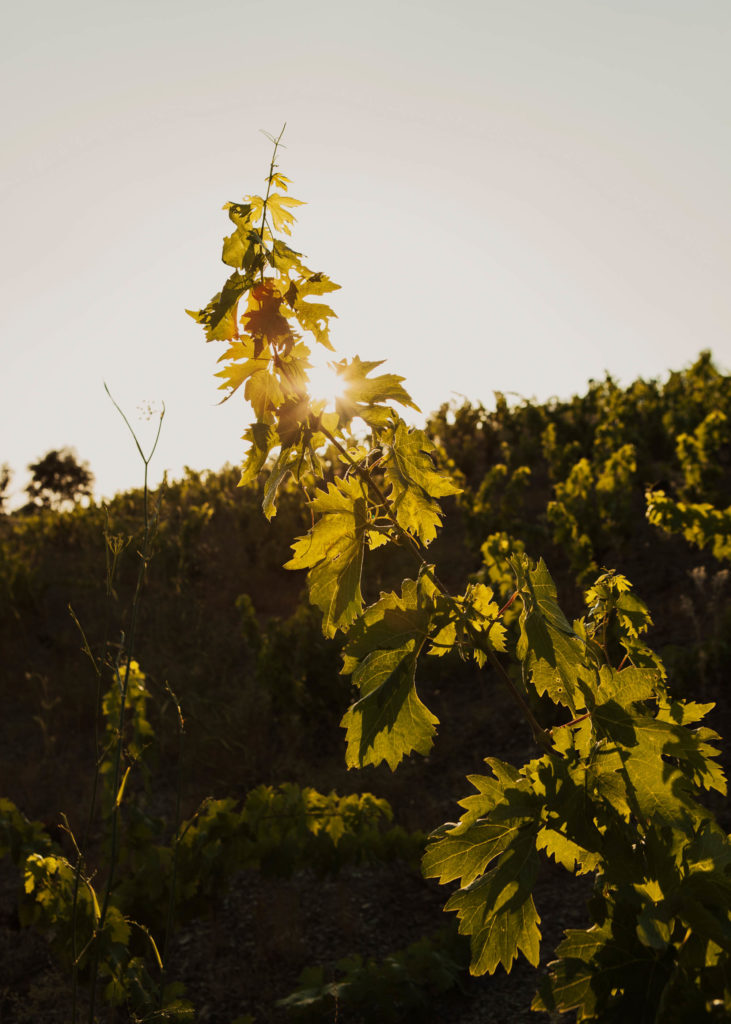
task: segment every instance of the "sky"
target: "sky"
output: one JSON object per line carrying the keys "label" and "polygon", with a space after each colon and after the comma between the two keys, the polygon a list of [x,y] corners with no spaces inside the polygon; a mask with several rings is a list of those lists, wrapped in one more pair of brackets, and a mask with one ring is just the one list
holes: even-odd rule
{"label": "sky", "polygon": [[71,446],[95,474],[97,497],[142,484],[142,464],[127,429],[104,391],[105,382],[147,447],[156,424],[148,408],[167,410],[149,478],[241,462],[250,412],[240,394],[221,407],[215,372],[221,351],[183,311],[203,307],[225,280],[220,241],[229,228],[222,204],[262,190],[272,150],[266,136],[287,125],[278,165],[302,201],[292,245],[343,287],[331,299],[338,316],[331,335],[340,356],[388,360],[385,369],[399,374],[424,413],[463,396],[491,406],[495,390],[526,398],[570,397],[607,372],[624,384],[687,366],[707,347],[722,370],[731,368],[731,210],[727,199],[731,168],[731,4],[726,0],[392,0],[263,3],[258,0],[128,0],[124,3],[37,0],[5,11],[0,46],[0,346],[0,460],[13,466],[15,502],[22,501],[28,466],[52,448]]}

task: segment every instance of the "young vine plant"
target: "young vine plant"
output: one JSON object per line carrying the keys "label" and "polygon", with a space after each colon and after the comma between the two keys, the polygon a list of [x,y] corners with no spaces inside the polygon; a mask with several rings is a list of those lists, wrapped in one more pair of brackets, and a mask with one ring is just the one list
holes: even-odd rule
{"label": "young vine plant", "polygon": [[[308,373],[314,345],[333,351],[328,328],[335,312],[320,298],[338,287],[326,274],[312,271],[287,241],[298,202],[287,195],[289,180],[277,170],[277,138],[264,194],[225,205],[234,230],[223,242],[223,261],[232,271],[218,294],[194,316],[209,340],[225,343],[219,375],[227,398],[241,388],[256,417],[244,435],[249,444],[240,483],[247,484],[268,468],[263,501],[266,518],[276,515],[278,491],[289,477],[308,489],[312,527],[295,541],[287,569],[306,570],[310,601],[321,610],[324,636],[344,634],[344,665],[359,695],[343,716],[347,766],[398,765],[407,755],[429,753],[439,722],[416,691],[419,658],[453,653],[471,659],[509,692],[532,731],[537,756],[519,768],[487,755],[487,772],[468,776],[473,791],[460,801],[464,814],[432,834],[423,859],[424,874],[455,885],[444,909],[457,912],[460,931],[470,937],[473,974],[509,970],[520,953],[535,967],[540,961],[541,921],[532,895],[542,858],[550,858],[570,874],[594,876],[588,929],[568,931],[533,1002],[533,1009],[574,1013],[577,1021],[725,1021],[731,1009],[731,844],[702,798],[703,790],[727,791],[713,732],[700,723],[712,707],[672,697],[662,662],[645,643],[651,615],[622,575],[605,570],[586,592],[586,615],[570,623],[558,604],[556,588],[544,561],[533,562],[518,546],[509,563],[515,579],[513,595],[503,603],[485,583],[468,583],[459,594],[447,589],[427,552],[443,521],[440,500],[459,491],[439,465],[434,446],[423,430],[410,428],[395,407],[416,408],[399,375],[378,372],[382,363],[354,357],[331,362],[341,390],[332,410],[310,392]],[[361,583],[369,552],[384,545],[399,545],[413,555],[414,576],[366,606]],[[503,623],[508,610],[520,609],[515,642]],[[367,427],[366,440],[353,432],[356,419]]]}

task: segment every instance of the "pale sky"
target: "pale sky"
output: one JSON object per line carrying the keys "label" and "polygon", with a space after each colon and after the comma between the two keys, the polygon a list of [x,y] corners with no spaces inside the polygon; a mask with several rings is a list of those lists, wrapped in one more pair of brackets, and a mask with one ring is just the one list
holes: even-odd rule
{"label": "pale sky", "polygon": [[731,215],[728,198],[731,169],[731,4],[726,0],[383,0],[262,3],[254,0],[127,0],[123,3],[40,0],[7,8],[0,40],[1,137],[0,334],[2,349],[0,460],[14,466],[16,493],[26,484],[25,466],[53,447],[73,446],[95,474],[99,496],[142,483],[142,466],[125,428],[103,391],[104,380],[145,438],[151,425],[135,418],[140,404],[164,401],[168,410],[151,476],[240,462],[249,409],[238,396],[219,408],[214,372],[222,347],[210,344],[183,309],[203,307],[226,277],[219,250],[229,225],[222,204],[263,189],[271,148],[260,129],[275,133],[288,122],[279,169],[293,180],[292,195],[304,200],[292,244],[339,284],[333,340],[341,355],[388,359],[425,413],[458,394],[490,405],[495,389],[535,398],[568,397],[608,371],[624,383],[683,367],[708,347],[723,370],[731,368]]}

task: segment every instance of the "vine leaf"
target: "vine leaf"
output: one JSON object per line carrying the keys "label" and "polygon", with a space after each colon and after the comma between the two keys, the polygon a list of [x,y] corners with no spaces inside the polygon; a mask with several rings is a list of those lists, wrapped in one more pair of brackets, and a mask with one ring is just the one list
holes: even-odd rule
{"label": "vine leaf", "polygon": [[464,832],[454,829],[438,842],[431,845],[425,853],[422,864],[425,877],[438,877],[441,885],[459,878],[463,887],[469,886],[479,876],[483,874],[488,864],[497,856],[505,851],[516,837],[521,826],[521,822],[498,822],[480,821]]}
{"label": "vine leaf", "polygon": [[422,430],[409,429],[401,419],[393,432],[386,462],[386,479],[391,488],[389,497],[399,525],[404,529],[417,535],[423,544],[429,544],[436,536],[437,528],[441,526],[442,512],[436,498],[459,494],[460,490],[444,472],[437,472],[430,456],[436,448]]}
{"label": "vine leaf", "polygon": [[582,694],[582,678],[592,671],[586,664],[583,645],[558,605],[555,585],[542,558],[534,569],[526,556],[519,556],[509,562],[515,571],[523,608],[520,618],[520,636],[517,647],[517,654],[532,676],[533,683],[539,695],[547,692],[552,700],[567,707],[575,714],[585,706]]}
{"label": "vine leaf", "polygon": [[279,172],[274,172],[268,179],[271,186],[279,188],[284,192],[288,192],[288,185],[291,184],[291,179]]}
{"label": "vine leaf", "polygon": [[324,303],[317,303],[302,301],[298,298],[293,307],[295,315],[302,329],[311,333],[317,342],[331,351],[335,351],[329,336],[329,320],[337,316],[330,306]]}
{"label": "vine leaf", "polygon": [[702,739],[689,730],[655,718],[641,705],[634,710],[624,707],[613,698],[593,708],[592,717],[597,727],[614,745],[629,783],[639,813],[643,821],[648,822],[655,816],[665,823],[679,828],[684,818],[707,815],[692,796],[690,776],[686,766],[679,768],[677,762],[686,762],[702,771],[707,760],[707,752],[702,749]]}
{"label": "vine leaf", "polygon": [[235,272],[226,282],[221,292],[215,295],[204,309],[199,311],[185,310],[191,317],[204,327],[206,341],[229,340],[235,337],[237,332],[237,305],[240,298],[251,285],[251,281],[248,277]]}
{"label": "vine leaf", "polygon": [[275,193],[269,195],[267,202],[267,212],[271,220],[274,229],[278,231],[284,231],[287,235],[291,234],[291,227],[295,220],[295,217],[287,207],[294,207],[304,205],[303,201]]}
{"label": "vine leaf", "polygon": [[435,587],[427,575],[422,575],[418,581],[404,580],[400,597],[395,593],[382,593],[378,601],[369,607],[351,629],[344,651],[343,674],[355,673],[354,681],[360,685],[363,660],[370,654],[381,649],[403,648],[412,640],[420,646],[427,637],[434,610]]}
{"label": "vine leaf", "polygon": [[282,450],[275,461],[265,485],[263,498],[262,509],[267,519],[271,520],[276,514],[276,497],[279,487],[286,476],[293,468],[294,464],[300,460],[299,452],[290,448]]}
{"label": "vine leaf", "polygon": [[222,261],[228,265],[253,275],[257,271],[261,268],[263,251],[260,237],[253,223],[251,203],[227,203],[224,207],[236,229],[230,236],[226,236],[223,242]]}
{"label": "vine leaf", "polygon": [[[538,867],[536,835],[540,827],[541,795],[536,793],[529,778],[509,765],[491,758],[488,762],[496,777],[469,776],[478,792],[459,802],[466,810],[459,823],[448,831],[438,830],[425,853],[422,864],[425,877],[438,877],[443,884],[461,878],[461,887],[446,904],[445,910],[456,910],[460,919],[459,932],[471,935],[472,973],[493,973],[500,963],[509,971],[520,950],[534,966],[538,964],[540,943],[539,918],[531,894]],[[496,863],[488,872],[484,872],[497,857]]]}
{"label": "vine leaf", "polygon": [[384,759],[393,770],[405,755],[414,752],[426,754],[431,747],[438,720],[419,699],[415,686],[415,669],[419,654],[426,640],[433,611],[434,586],[424,575],[418,582],[408,580],[403,583],[401,596],[394,593],[382,594],[378,602],[368,608],[353,628],[344,651],[344,673],[350,673],[362,696],[347,712],[340,724],[346,729],[346,761],[349,767],[361,767],[366,764],[378,765]]}
{"label": "vine leaf", "polygon": [[[557,948],[556,953],[561,958],[551,964],[552,976],[544,982],[530,1007],[533,1011],[561,1012],[580,1010],[580,1019],[591,1019],[598,1002],[598,992],[594,991],[598,974],[592,964],[594,957],[601,951],[608,939],[607,931],[595,926],[588,931],[566,930],[566,937]],[[606,980],[603,980],[602,988],[606,987]]]}
{"label": "vine leaf", "polygon": [[589,851],[555,829],[544,827],[538,833],[536,839],[536,849],[545,851],[547,855],[553,857],[556,862],[568,871],[578,875],[594,871],[602,861],[600,855]]}
{"label": "vine leaf", "polygon": [[538,872],[538,857],[535,847],[535,832],[529,829],[516,832],[508,848],[501,855],[495,867],[466,888],[458,890],[446,903],[445,910],[455,910],[460,920],[459,933],[470,935],[472,956],[470,972],[476,975],[494,972],[500,964],[509,972],[520,950],[534,967],[539,964],[541,935],[539,927],[540,921],[531,893]]}
{"label": "vine leaf", "polygon": [[228,389],[230,396],[253,374],[267,369],[272,355],[267,351],[264,356],[253,357],[254,347],[253,339],[246,337],[231,342],[230,346],[219,358],[219,362],[227,361],[227,365],[214,375],[223,379],[219,389]]}
{"label": "vine leaf", "polygon": [[244,394],[246,398],[250,403],[260,421],[279,407],[284,401],[284,395],[279,382],[276,377],[265,369],[256,369],[249,377],[246,382]]}
{"label": "vine leaf", "polygon": [[340,629],[347,627],[361,612],[363,603],[360,585],[365,537],[367,528],[366,501],[361,485],[357,479],[339,480],[328,485],[327,491],[320,490],[310,504],[313,514],[321,516],[308,534],[296,540],[293,546],[294,555],[284,566],[289,569],[310,569],[307,579],[311,602],[323,611],[323,633],[330,638]]}
{"label": "vine leaf", "polygon": [[272,426],[264,422],[256,422],[248,428],[243,436],[250,444],[242,470],[242,475],[239,482],[239,486],[244,486],[257,478],[263,467],[271,451],[278,444],[278,437]]}
{"label": "vine leaf", "polygon": [[395,417],[393,410],[384,403],[393,401],[420,411],[402,385],[403,377],[393,374],[384,374],[374,377],[368,376],[372,371],[382,365],[384,361],[363,361],[356,355],[351,361],[345,360],[332,364],[340,381],[340,394],[336,403],[336,410],[343,426],[347,426],[353,418],[359,417],[375,430],[383,428]]}
{"label": "vine leaf", "polygon": [[595,925],[587,931],[567,930],[566,937],[557,948],[558,961],[551,964],[551,976],[542,984],[531,1009],[564,1012],[578,1010],[578,1020],[605,1020],[602,1010],[611,1002],[611,1020],[637,1020],[637,1007],[659,1007],[663,989],[668,981],[667,969],[658,962],[658,950],[641,943],[634,928],[605,924],[600,927]]}
{"label": "vine leaf", "polygon": [[456,646],[463,658],[463,651],[470,651],[479,666],[483,667],[487,659],[486,651],[475,644],[475,634],[480,634],[480,642],[494,651],[505,652],[506,629],[499,620],[499,606],[493,601],[494,595],[492,589],[480,583],[468,585],[465,595],[450,602],[440,601],[442,612],[439,631],[431,638],[432,646],[429,651],[429,655],[442,656]]}
{"label": "vine leaf", "polygon": [[369,657],[362,684],[365,695],[350,708],[340,723],[346,730],[346,762],[348,767],[362,767],[368,764],[376,765],[385,760],[393,771],[404,756],[412,752],[427,754],[431,748],[438,720],[421,701],[417,694],[414,682],[417,653],[414,649],[414,644],[412,640],[405,647],[375,652]]}
{"label": "vine leaf", "polygon": [[263,283],[257,285],[251,289],[249,307],[243,317],[245,328],[258,344],[259,348],[266,342],[273,349],[286,351],[294,344],[295,338],[288,321],[281,311],[282,298],[272,280],[266,279]]}

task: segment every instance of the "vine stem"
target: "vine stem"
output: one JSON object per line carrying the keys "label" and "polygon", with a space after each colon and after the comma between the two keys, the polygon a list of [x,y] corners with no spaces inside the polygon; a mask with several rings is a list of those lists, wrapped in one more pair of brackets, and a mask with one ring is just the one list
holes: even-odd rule
{"label": "vine stem", "polygon": [[[404,540],[418,561],[422,573],[427,576],[439,591],[448,601],[465,626],[475,647],[485,654],[503,682],[529,724],[535,740],[545,751],[551,751],[553,746],[549,732],[543,728],[492,649],[475,629],[457,600],[451,594],[424,557],[421,546],[417,539],[400,525],[390,509],[387,498],[379,486],[362,466],[354,460],[343,446],[331,432],[320,423],[318,428],[343,457],[365,485],[376,495],[385,515],[400,538]],[[508,608],[517,595],[517,590],[506,606]]]}
{"label": "vine stem", "polygon": [[[276,157],[286,126],[286,121],[276,139],[267,133],[265,133],[270,140],[274,145],[270,167],[269,174],[267,178],[267,188],[262,207],[262,219],[260,231],[260,239],[262,248],[266,253],[264,234],[266,223],[267,206],[270,193],[272,180],[276,164]],[[260,271],[260,281],[263,282],[264,278],[264,264],[263,262]],[[272,246],[274,241],[272,236]]]}
{"label": "vine stem", "polygon": [[497,618],[501,617],[512,605],[516,599],[519,595],[519,591],[516,589],[507,601],[497,613]]}
{"label": "vine stem", "polygon": [[551,730],[551,734],[555,729],[562,728],[568,728],[577,725],[586,720],[591,718],[591,712],[587,712],[569,721],[556,726]]}

